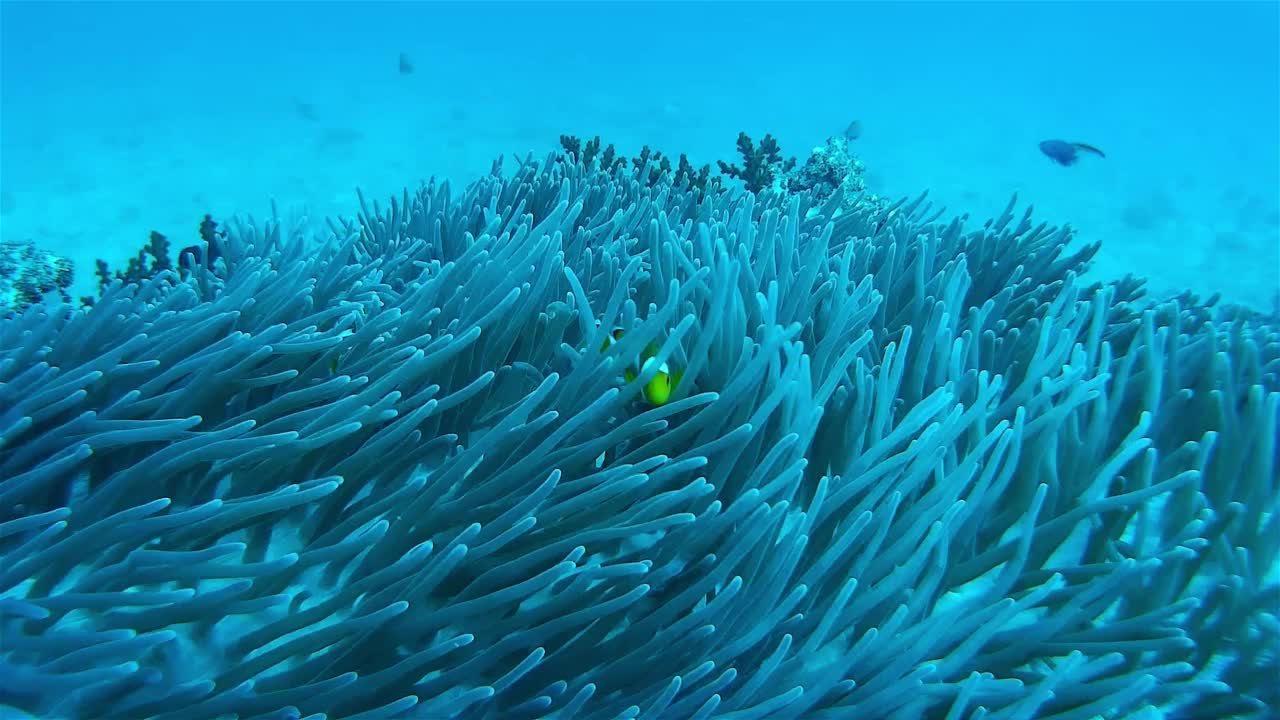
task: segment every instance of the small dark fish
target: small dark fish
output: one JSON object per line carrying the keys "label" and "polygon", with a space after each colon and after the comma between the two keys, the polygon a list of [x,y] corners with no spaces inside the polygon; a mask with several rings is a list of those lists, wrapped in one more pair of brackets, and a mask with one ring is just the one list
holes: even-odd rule
{"label": "small dark fish", "polygon": [[399,73],[403,75],[413,74],[414,70],[414,66],[408,55],[402,52],[399,56]]}
{"label": "small dark fish", "polygon": [[1086,143],[1070,142],[1054,139],[1042,141],[1039,145],[1040,150],[1051,159],[1061,165],[1066,166],[1074,164],[1079,158],[1079,152],[1083,151],[1095,154],[1102,158],[1106,157],[1102,150]]}
{"label": "small dark fish", "polygon": [[295,113],[300,117],[311,122],[318,122],[319,118],[318,113],[314,105],[298,98],[294,98],[293,102]]}
{"label": "small dark fish", "polygon": [[844,136],[847,141],[853,141],[858,139],[862,133],[862,127],[860,121],[855,119],[848,125],[844,132]]}

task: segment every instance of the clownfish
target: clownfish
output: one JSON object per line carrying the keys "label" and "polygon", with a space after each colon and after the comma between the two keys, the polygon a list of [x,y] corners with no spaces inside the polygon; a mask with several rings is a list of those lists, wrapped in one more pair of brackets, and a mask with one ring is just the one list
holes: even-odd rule
{"label": "clownfish", "polygon": [[[658,371],[642,389],[642,395],[647,402],[655,406],[661,406],[669,402],[674,391],[683,376],[683,369],[678,369],[672,372],[665,361],[659,367]],[[623,378],[626,383],[632,383],[639,377],[646,365],[656,357],[660,347],[651,342],[640,354],[638,360],[623,370]],[[607,335],[600,349],[602,353],[606,351],[615,343],[621,340],[625,333],[619,327]]]}

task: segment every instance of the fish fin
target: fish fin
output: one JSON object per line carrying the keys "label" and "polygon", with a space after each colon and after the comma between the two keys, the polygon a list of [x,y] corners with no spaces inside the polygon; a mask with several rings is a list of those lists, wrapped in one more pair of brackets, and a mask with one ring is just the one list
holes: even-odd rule
{"label": "fish fin", "polygon": [[1085,143],[1075,142],[1071,144],[1077,149],[1095,154],[1102,158],[1106,157],[1105,153],[1100,149],[1094,146]]}

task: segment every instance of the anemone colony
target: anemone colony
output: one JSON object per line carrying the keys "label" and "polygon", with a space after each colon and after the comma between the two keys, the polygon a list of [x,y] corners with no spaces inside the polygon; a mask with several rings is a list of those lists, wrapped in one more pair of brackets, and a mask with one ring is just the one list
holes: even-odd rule
{"label": "anemone colony", "polygon": [[[87,310],[34,306],[0,326],[0,705],[41,719],[725,718],[1034,718],[1262,716],[1277,706],[1277,422],[1280,415],[1280,333],[1264,321],[1139,300],[1128,283],[1085,286],[1078,278],[1096,248],[1071,249],[1071,230],[1037,225],[1013,210],[975,230],[915,202],[886,209],[835,195],[700,193],[631,168],[529,159],[505,178],[499,167],[458,194],[439,183],[331,226],[323,243],[271,222],[232,224],[215,267],[112,286]],[[666,365],[681,369],[670,398],[655,406],[641,390]],[[639,378],[622,376],[643,352]]]}

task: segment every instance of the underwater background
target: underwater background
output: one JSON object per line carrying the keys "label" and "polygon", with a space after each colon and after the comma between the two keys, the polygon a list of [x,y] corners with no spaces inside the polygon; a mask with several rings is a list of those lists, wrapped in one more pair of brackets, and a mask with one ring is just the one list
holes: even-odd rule
{"label": "underwater background", "polygon": [[[433,176],[464,182],[487,171],[493,159],[557,150],[559,135],[600,136],[631,157],[644,145],[703,164],[736,159],[737,132],[778,137],[785,155],[801,157],[856,119],[864,130],[855,147],[873,191],[895,198],[928,190],[933,202],[980,220],[997,215],[1015,191],[1047,221],[1071,224],[1085,241],[1103,241],[1098,276],[1138,272],[1162,295],[1188,289],[1271,310],[1280,281],[1280,77],[1276,3],[535,3],[4,3],[0,82],[4,240],[33,240],[76,261],[78,295],[91,291],[96,257],[116,265],[136,252],[152,229],[185,241],[205,213],[267,212],[269,198],[318,218],[355,212],[354,187],[377,199]],[[1036,149],[1048,137],[1092,143],[1108,153],[1107,159],[1057,167]],[[413,74],[397,73],[401,51],[413,60]]]}
{"label": "underwater background", "polygon": [[624,3],[18,2],[0,1],[0,720],[607,718],[1280,718],[1280,3]]}

